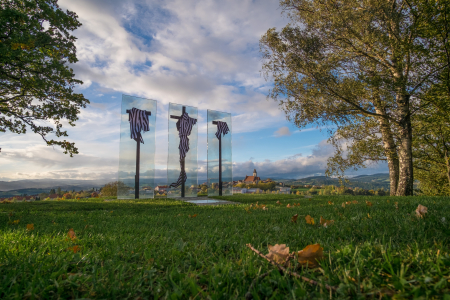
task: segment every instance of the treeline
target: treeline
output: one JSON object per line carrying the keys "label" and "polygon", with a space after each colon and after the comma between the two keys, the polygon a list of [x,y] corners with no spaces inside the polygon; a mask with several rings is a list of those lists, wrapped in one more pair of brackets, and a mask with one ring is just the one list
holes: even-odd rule
{"label": "treeline", "polygon": [[389,195],[389,190],[385,190],[384,188],[380,188],[375,190],[373,189],[368,190],[366,189],[356,187],[354,188],[345,187],[343,186],[339,187],[332,185],[328,186],[325,186],[320,189],[314,187],[306,191],[301,191],[291,192],[299,195],[359,195],[376,196],[374,195],[382,196]]}
{"label": "treeline", "polygon": [[258,188],[265,191],[272,190],[274,190],[276,185],[276,183],[275,182],[261,183],[262,182],[255,184],[248,184],[242,183],[235,185],[235,187],[244,188]]}

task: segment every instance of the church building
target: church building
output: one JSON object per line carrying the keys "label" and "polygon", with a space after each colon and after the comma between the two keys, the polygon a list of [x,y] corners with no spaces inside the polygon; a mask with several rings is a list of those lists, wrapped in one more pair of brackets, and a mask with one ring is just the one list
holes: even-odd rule
{"label": "church building", "polygon": [[256,169],[254,169],[253,174],[253,176],[247,176],[247,174],[244,180],[244,183],[249,184],[254,183],[252,184],[256,184],[261,181],[260,177],[257,177],[257,174]]}

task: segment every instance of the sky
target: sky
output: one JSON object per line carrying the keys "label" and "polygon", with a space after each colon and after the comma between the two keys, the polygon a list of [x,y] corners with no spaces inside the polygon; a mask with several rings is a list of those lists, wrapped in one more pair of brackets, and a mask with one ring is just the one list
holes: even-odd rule
{"label": "sky", "polygon": [[[287,121],[277,102],[267,98],[267,94],[273,83],[270,78],[266,80],[261,72],[262,56],[259,50],[259,39],[270,28],[282,29],[289,21],[282,13],[277,0],[89,0],[59,0],[61,8],[76,12],[82,25],[75,31],[78,63],[71,65],[77,78],[85,83],[76,89],[91,101],[87,108],[82,109],[75,127],[64,126],[69,135],[68,140],[76,144],[80,152],[73,157],[63,154],[59,147],[47,147],[41,137],[29,132],[25,134],[0,133],[0,181],[10,181],[28,179],[94,179],[117,180],[119,161],[120,123],[120,108],[123,94],[156,100],[157,108],[155,140],[156,144],[155,155],[156,177],[166,177],[168,133],[168,112],[169,102],[198,107],[198,178],[206,178],[207,162],[207,144],[206,127],[207,109],[232,113],[232,142],[233,176],[235,180],[251,175],[255,168],[261,178],[300,178],[324,174],[328,157],[333,156],[333,148],[328,143],[326,129],[310,126],[300,129]],[[389,172],[385,164],[377,164],[361,170],[348,172],[349,175],[384,173]]]}

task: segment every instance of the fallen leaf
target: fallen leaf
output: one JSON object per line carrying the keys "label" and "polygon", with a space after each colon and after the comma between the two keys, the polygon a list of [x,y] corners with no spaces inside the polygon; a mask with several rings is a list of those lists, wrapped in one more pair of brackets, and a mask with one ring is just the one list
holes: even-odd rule
{"label": "fallen leaf", "polygon": [[313,218],[309,215],[308,214],[305,218],[307,224],[309,224],[314,225],[315,223]]}
{"label": "fallen leaf", "polygon": [[72,227],[71,230],[70,228],[67,235],[72,241],[76,239],[76,236],[74,231]]}
{"label": "fallen leaf", "polygon": [[27,230],[29,231],[34,230],[34,224],[27,224]]}
{"label": "fallen leaf", "polygon": [[366,205],[371,207],[373,205],[370,201],[366,201]]}
{"label": "fallen leaf", "polygon": [[416,213],[417,217],[423,218],[427,212],[427,207],[423,206],[419,204],[416,210]]}
{"label": "fallen leaf", "polygon": [[269,244],[268,246],[269,252],[266,256],[279,264],[283,264],[287,262],[289,255],[289,247],[286,247],[286,244],[280,244],[282,245],[277,244],[273,246]]}
{"label": "fallen leaf", "polygon": [[276,204],[281,204],[280,201],[277,201]]}
{"label": "fallen leaf", "polygon": [[367,214],[369,219],[372,218],[369,213]]}
{"label": "fallen leaf", "polygon": [[345,208],[345,203],[342,203],[342,207]]}
{"label": "fallen leaf", "polygon": [[345,202],[345,204],[350,205],[351,203],[352,202],[349,201]]}
{"label": "fallen leaf", "polygon": [[296,214],[291,218],[291,222],[296,223],[297,223],[298,214]]}
{"label": "fallen leaf", "polygon": [[189,215],[190,218],[194,218],[198,216],[198,214],[193,214],[195,215],[190,216],[192,215]]}
{"label": "fallen leaf", "polygon": [[21,221],[19,220],[20,219],[8,222],[8,224],[16,225],[17,224]]}
{"label": "fallen leaf", "polygon": [[77,245],[76,245],[72,247],[70,247],[66,250],[73,251],[73,253],[76,253],[80,251],[81,249],[82,248]]}
{"label": "fallen leaf", "polygon": [[321,215],[320,220],[320,224],[325,227],[327,227],[333,224],[334,222],[334,220],[328,220],[324,219]]}
{"label": "fallen leaf", "polygon": [[394,204],[397,211],[398,209],[398,202],[394,202],[396,203]]}
{"label": "fallen leaf", "polygon": [[290,204],[289,204],[285,207],[290,208],[291,208]]}
{"label": "fallen leaf", "polygon": [[330,205],[334,205],[334,203],[330,201],[328,201],[329,206]]}
{"label": "fallen leaf", "polygon": [[319,244],[315,244],[313,245],[309,245],[307,246],[302,250],[297,253],[298,257],[298,263],[303,266],[308,265],[309,268],[313,268],[318,266],[321,259],[323,259],[323,248],[319,246],[321,245]]}
{"label": "fallen leaf", "polygon": [[354,204],[358,204],[358,201],[357,200],[353,200],[352,203]]}
{"label": "fallen leaf", "polygon": [[390,200],[387,200],[387,203],[390,203]]}
{"label": "fallen leaf", "polygon": [[264,210],[268,210],[268,208],[264,206],[262,209]]}

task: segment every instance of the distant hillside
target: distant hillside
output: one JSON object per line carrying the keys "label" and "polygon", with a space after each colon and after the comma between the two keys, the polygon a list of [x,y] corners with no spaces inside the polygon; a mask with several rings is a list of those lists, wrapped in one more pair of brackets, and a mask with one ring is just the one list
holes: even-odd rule
{"label": "distant hillside", "polygon": [[[344,183],[345,186],[362,188],[370,190],[371,189],[378,189],[380,188],[389,189],[390,185],[389,178],[389,174],[385,173],[379,173],[381,174],[365,175],[361,175],[350,178],[348,183]],[[299,179],[273,179],[278,182],[282,182],[289,185],[335,185],[340,186],[339,179],[322,176],[315,176]]]}

